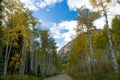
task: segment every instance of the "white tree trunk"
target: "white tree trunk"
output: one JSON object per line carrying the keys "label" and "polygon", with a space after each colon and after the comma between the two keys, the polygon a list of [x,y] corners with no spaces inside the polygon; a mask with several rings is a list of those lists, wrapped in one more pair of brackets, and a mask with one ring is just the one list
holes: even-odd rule
{"label": "white tree trunk", "polygon": [[7,69],[9,58],[11,50],[11,46],[12,48],[11,44],[9,48],[9,38],[8,36],[8,40],[7,44],[5,57],[4,68],[4,77],[7,73]]}
{"label": "white tree trunk", "polygon": [[43,49],[44,52],[43,53],[42,62],[43,60],[42,70],[42,74],[43,76],[46,72],[46,54],[44,50]]}
{"label": "white tree trunk", "polygon": [[87,50],[87,46],[85,44],[86,54],[86,55],[88,59],[87,58],[88,66],[88,73],[91,74],[91,62],[90,57]]}
{"label": "white tree trunk", "polygon": [[9,46],[7,44],[6,51],[4,64],[4,77],[6,74],[7,69],[6,71],[7,67],[6,69],[7,60],[8,48]]}
{"label": "white tree trunk", "polygon": [[26,47],[24,42],[23,44],[22,55],[21,59],[22,57],[23,63],[20,67],[20,74],[24,74],[25,70],[25,63],[26,59],[25,56],[26,52],[25,54],[25,49]]}
{"label": "white tree trunk", "polygon": [[33,53],[34,55],[33,50],[34,52],[33,46],[30,48],[30,69],[33,73]]}
{"label": "white tree trunk", "polygon": [[37,77],[38,73],[37,75],[38,65],[38,59],[37,55],[38,57],[37,52],[37,47],[35,47],[35,55],[34,53],[35,57],[35,66],[34,64],[35,68],[35,73]]}
{"label": "white tree trunk", "polygon": [[89,74],[91,74],[91,60],[92,62],[91,57],[93,56],[91,56],[93,53],[92,42],[90,32],[89,28],[87,28],[87,33],[88,41],[90,48],[90,54],[88,55],[89,67]]}
{"label": "white tree trunk", "polygon": [[119,71],[119,69],[117,59],[115,54],[115,50],[114,50],[112,41],[110,33],[108,21],[107,14],[104,10],[104,14],[106,21],[107,31],[109,43],[110,50],[112,58],[113,64],[114,69],[117,74]]}

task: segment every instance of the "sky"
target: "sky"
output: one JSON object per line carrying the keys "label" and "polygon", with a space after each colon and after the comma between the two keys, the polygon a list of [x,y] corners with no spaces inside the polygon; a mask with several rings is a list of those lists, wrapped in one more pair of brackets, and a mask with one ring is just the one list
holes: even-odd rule
{"label": "sky", "polygon": [[[36,18],[42,23],[38,28],[46,29],[50,30],[50,35],[55,39],[55,43],[56,41],[58,48],[59,46],[58,50],[62,47],[67,43],[73,39],[76,34],[75,29],[77,26],[77,17],[76,19],[78,12],[77,10],[83,6],[85,6],[91,10],[94,10],[91,6],[89,2],[89,0],[21,0],[21,1],[25,6],[26,7],[33,11],[33,14],[35,18]],[[116,4],[110,8],[108,15],[109,23],[110,21],[111,22],[114,16],[114,15],[119,14],[120,14],[120,9],[119,11],[120,5]],[[105,21],[104,17],[102,17],[100,18],[95,21],[94,20],[94,25],[97,26],[98,29],[102,29],[105,23]],[[110,23],[108,24],[111,25]]]}

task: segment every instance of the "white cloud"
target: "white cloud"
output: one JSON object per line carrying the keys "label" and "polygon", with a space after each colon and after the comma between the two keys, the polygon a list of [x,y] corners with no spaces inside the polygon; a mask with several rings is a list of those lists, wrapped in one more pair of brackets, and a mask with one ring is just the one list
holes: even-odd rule
{"label": "white cloud", "polygon": [[[90,0],[67,0],[67,3],[70,10],[74,10],[75,11],[83,6],[85,6],[85,7],[93,10],[93,8],[90,2]],[[116,0],[111,0],[113,1],[113,5],[116,1]],[[94,8],[94,10],[95,10],[95,9]]]}
{"label": "white cloud", "polygon": [[35,4],[35,0],[20,0],[24,5],[25,7],[31,10],[38,10],[37,6]]}
{"label": "white cloud", "polygon": [[102,29],[105,24],[105,18],[103,17],[101,18],[100,18],[95,21],[94,20],[94,25],[95,25],[97,29]]}
{"label": "white cloud", "polygon": [[[120,9],[119,11],[120,5],[120,4],[117,4],[117,3],[113,6],[111,6],[107,14],[108,16],[108,20],[110,28],[111,26],[112,20],[116,14],[117,15],[120,14]],[[94,25],[98,27],[96,28],[102,29],[103,28],[105,24],[105,20],[104,16],[102,17],[101,18],[96,20],[95,22],[94,20]]]}
{"label": "white cloud", "polygon": [[64,0],[43,0],[37,3],[40,8],[45,8],[43,7],[54,5],[54,4],[62,2]]}
{"label": "white cloud", "polygon": [[59,24],[53,23],[52,27],[53,25],[53,27],[50,28],[51,34],[53,37],[54,38],[61,38],[62,33],[61,35],[60,31],[61,27],[59,27]]}
{"label": "white cloud", "polygon": [[[65,42],[66,41],[67,42],[71,40],[72,38],[71,37],[75,35],[76,35],[76,33],[74,29],[75,29],[77,25],[77,21],[73,20],[69,21],[64,21],[60,23],[56,24],[57,23],[54,23],[52,28],[49,30],[52,32],[52,36],[55,38],[63,38]],[[62,30],[65,30],[64,29],[69,31],[64,33],[60,32]]]}
{"label": "white cloud", "polygon": [[[72,37],[76,35],[75,29],[77,26],[77,21],[73,21],[75,20],[71,21],[65,21],[61,23],[60,22],[60,26],[63,26],[63,29],[64,28],[70,30],[68,32],[63,34],[62,37],[62,39],[63,37],[65,41],[71,41]],[[62,27],[61,27],[61,28],[62,28]]]}
{"label": "white cloud", "polygon": [[70,10],[74,10],[75,11],[79,8],[80,8],[85,5],[87,8],[91,8],[90,3],[89,5],[89,0],[73,0],[75,1],[71,0],[67,0],[67,4],[68,4]]}
{"label": "white cloud", "polygon": [[[67,0],[67,2],[69,9],[75,11],[83,6],[87,7],[85,8],[89,8],[89,9],[94,11],[96,9],[91,8],[93,7],[91,6],[89,1],[91,0],[73,0],[75,1],[71,0]],[[110,8],[108,14],[109,25],[111,26],[112,19],[113,19],[116,14],[120,14],[120,9],[119,11],[120,5],[120,4],[114,3],[113,2],[113,6],[110,6]],[[103,27],[105,24],[105,18],[104,17],[97,19],[94,23],[94,25],[98,28],[103,28]],[[114,2],[116,0],[114,0],[112,1]]]}
{"label": "white cloud", "polygon": [[[56,41],[57,39],[57,43],[58,49],[56,50],[58,50],[64,45],[70,41],[72,40],[72,37],[73,39],[75,35],[76,37],[76,33],[75,29],[77,26],[77,21],[75,20],[67,21],[63,21],[59,23],[52,22],[48,22],[40,20],[40,22],[42,22],[41,26],[42,30],[44,28],[45,29],[49,29],[50,31],[51,38],[52,36]],[[66,32],[62,31],[64,32],[60,32],[63,30],[67,30]],[[62,39],[62,43],[61,41]]]}
{"label": "white cloud", "polygon": [[20,0],[25,6],[26,7],[30,9],[31,10],[38,10],[39,6],[41,8],[43,8],[47,6],[53,6],[54,4],[62,2],[62,0],[38,0],[40,1],[32,0]]}

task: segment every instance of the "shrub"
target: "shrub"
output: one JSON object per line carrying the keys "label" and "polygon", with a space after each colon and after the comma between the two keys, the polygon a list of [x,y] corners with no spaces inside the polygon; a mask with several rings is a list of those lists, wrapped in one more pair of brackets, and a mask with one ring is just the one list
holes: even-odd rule
{"label": "shrub", "polygon": [[29,75],[18,75],[14,74],[16,75],[8,75],[4,77],[3,76],[4,80],[43,80],[42,77],[40,78]]}

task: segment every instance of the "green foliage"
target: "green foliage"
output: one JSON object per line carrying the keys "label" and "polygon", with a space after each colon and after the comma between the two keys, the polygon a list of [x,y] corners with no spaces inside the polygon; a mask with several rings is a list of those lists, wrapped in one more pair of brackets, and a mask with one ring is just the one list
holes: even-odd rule
{"label": "green foliage", "polygon": [[99,73],[90,75],[85,72],[81,72],[81,73],[70,74],[70,76],[72,76],[74,80],[119,80],[119,75],[111,73]]}
{"label": "green foliage", "polygon": [[3,39],[4,33],[2,29],[3,27],[2,21],[3,19],[3,8],[4,8],[2,4],[3,2],[3,0],[0,0],[0,75],[2,75],[3,71],[3,66],[4,68],[3,64],[4,66],[4,59],[2,55],[3,42],[2,37]]}
{"label": "green foliage", "polygon": [[[110,54],[109,42],[107,30],[106,24],[103,29],[103,30],[100,31],[94,30],[91,31],[91,35],[93,48],[94,50],[91,59],[95,61],[90,62],[91,64],[91,69],[92,73],[90,75],[89,72],[89,58],[90,50],[88,45],[89,45],[87,41],[86,32],[79,34],[79,36],[75,39],[73,44],[72,47],[71,53],[69,57],[68,58],[68,63],[66,65],[66,71],[76,80],[119,80],[119,74],[116,74],[113,67],[113,63],[112,58]],[[114,43],[114,49],[116,50],[117,54],[116,54],[119,67],[120,67],[120,56],[119,52],[120,48],[120,36],[119,38],[120,33],[119,29],[120,27],[119,23],[120,21],[120,17],[118,14],[112,21],[112,29],[109,30],[111,31],[110,35],[112,35],[113,45]]]}
{"label": "green foliage", "polygon": [[[98,9],[97,15],[101,14],[103,12],[106,19],[106,24],[103,29],[100,32],[94,29],[93,24],[93,22],[92,22],[95,17],[94,15],[93,18],[91,14],[83,15],[86,9],[83,9],[79,11],[78,16],[78,23],[79,27],[77,29],[79,36],[74,40],[71,52],[71,55],[69,56],[67,66],[66,64],[67,70],[66,71],[73,76],[77,80],[119,80],[118,74],[116,74],[119,70],[118,66],[119,65],[120,65],[119,61],[120,53],[119,55],[120,45],[120,39],[119,34],[120,36],[120,30],[119,32],[120,27],[119,23],[120,21],[120,17],[119,15],[115,16],[115,17],[112,22],[112,29],[109,29],[108,21],[106,12],[112,4],[112,0],[90,0],[90,1],[92,5],[95,9]],[[116,50],[117,53],[113,52]],[[86,32],[83,31],[87,31],[87,36],[86,33]],[[91,44],[90,41],[90,37],[91,39]],[[111,40],[111,36],[112,34],[112,38]],[[88,46],[91,45],[91,47]],[[91,49],[92,47],[93,49],[93,50]],[[92,53],[92,54],[89,53],[93,52]],[[110,32],[111,31],[113,32]],[[93,73],[90,73],[91,72]],[[117,64],[118,63],[118,65]]]}
{"label": "green foliage", "polygon": [[66,64],[67,62],[67,57],[65,57],[60,60],[61,62],[61,64]]}
{"label": "green foliage", "polygon": [[8,80],[44,80],[42,78],[36,77],[29,75],[20,75],[14,74],[16,75],[7,75],[4,77],[3,78],[3,79]]}
{"label": "green foliage", "polygon": [[3,0],[0,0],[0,28],[2,24],[3,12],[3,4],[2,6]]}
{"label": "green foliage", "polygon": [[[2,2],[2,0],[0,0],[0,23],[1,21],[2,19],[4,23],[3,25],[0,24],[0,64],[2,64],[1,62],[2,62],[1,58],[2,52],[1,52],[3,49],[4,58],[5,56],[4,71],[4,75],[9,74],[14,74],[19,73],[24,75],[25,73],[28,74],[32,73],[33,74],[37,76],[41,75],[44,76],[49,75],[53,75],[59,72],[60,68],[60,62],[57,53],[57,49],[56,44],[53,38],[50,37],[49,32],[48,30],[40,30],[35,27],[39,22],[37,20],[33,15],[33,12],[26,8],[24,6],[19,0],[5,0],[3,4],[3,6],[7,9],[3,9],[1,4]],[[15,77],[17,80],[17,75],[8,75],[9,78]],[[1,19],[3,15],[2,16],[2,12],[4,12],[5,18]],[[42,74],[44,73],[43,71],[45,70],[45,75]],[[25,79],[27,79],[26,77]],[[31,80],[33,80],[32,78]],[[43,69],[44,67],[44,70]]]}
{"label": "green foliage", "polygon": [[[30,74],[38,76],[51,76],[56,74],[63,70],[64,70],[70,74],[71,76],[77,80],[119,80],[119,76],[118,75],[114,73],[112,58],[110,54],[110,48],[109,50],[107,27],[109,27],[105,25],[103,30],[100,31],[102,32],[98,32],[93,24],[93,22],[100,13],[103,12],[105,13],[111,3],[112,0],[90,0],[93,7],[97,8],[102,9],[97,12],[92,12],[88,14],[83,15],[87,9],[85,8],[81,10],[79,10],[78,17],[78,26],[77,30],[78,36],[74,41],[72,47],[70,56],[68,58],[64,58],[60,60],[57,54],[57,47],[54,39],[50,37],[49,32],[49,30],[40,30],[35,27],[38,23],[37,19],[33,17],[32,12],[24,7],[22,3],[17,0],[8,0],[4,1],[4,6],[1,5],[1,4],[3,0],[0,0],[0,20],[3,20],[4,24],[0,21],[0,65],[4,63],[1,62],[3,62],[2,53],[6,56],[7,56],[8,64],[9,66],[5,68],[8,69],[8,74],[13,74],[15,75],[6,75],[5,79],[8,80],[38,80],[41,78],[37,78],[33,76],[25,75],[24,74],[25,71],[27,73],[25,74]],[[112,26],[111,33],[114,46],[113,46],[117,53],[116,55],[120,67],[120,30],[120,15],[117,15],[112,21]],[[19,75],[15,74],[15,73],[19,73],[23,74],[23,75]],[[2,15],[3,11],[6,16]],[[91,70],[91,75],[89,72],[90,68]],[[0,73],[2,69],[0,66]],[[3,7],[7,7],[4,10]],[[23,73],[21,73],[22,70]],[[5,18],[2,17],[4,16]],[[8,45],[8,50],[7,48]]]}
{"label": "green foliage", "polygon": [[120,23],[119,25],[120,19],[120,15],[116,15],[114,19],[112,21],[112,28],[111,33],[112,31],[112,36],[113,42],[117,50],[120,51],[120,33],[119,28],[120,30]]}

